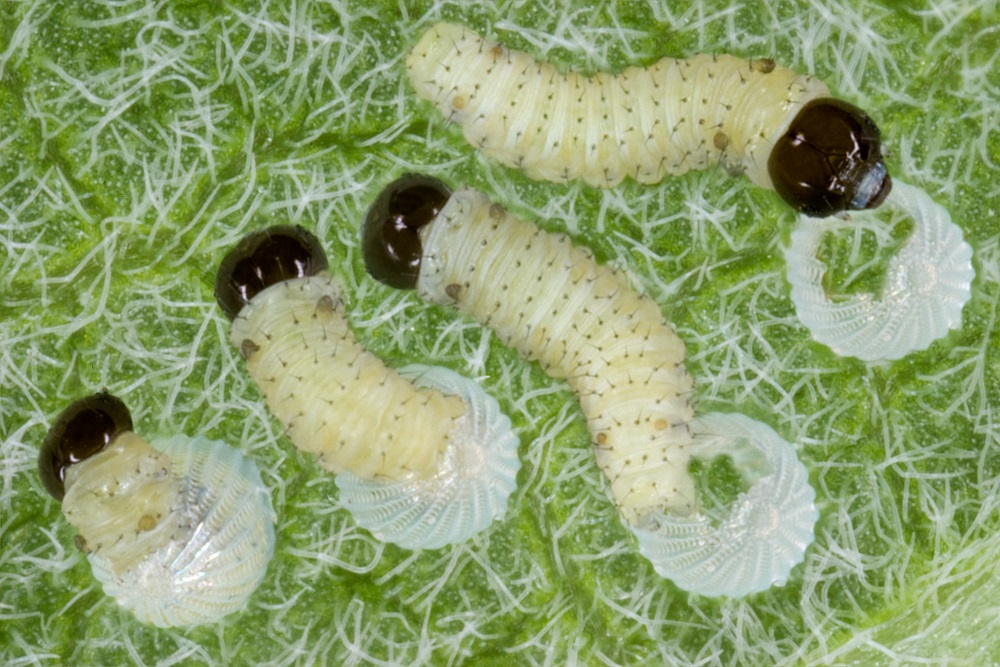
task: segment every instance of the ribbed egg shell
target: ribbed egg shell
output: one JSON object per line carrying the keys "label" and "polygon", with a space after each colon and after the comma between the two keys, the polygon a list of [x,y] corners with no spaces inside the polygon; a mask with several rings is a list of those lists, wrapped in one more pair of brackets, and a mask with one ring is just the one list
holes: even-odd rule
{"label": "ribbed egg shell", "polygon": [[169,541],[147,554],[134,554],[125,567],[97,551],[87,554],[95,576],[101,582],[105,592],[142,621],[161,627],[186,626],[213,622],[232,612],[242,609],[261,582],[274,551],[274,513],[268,491],[262,482],[256,465],[237,450],[222,442],[180,435],[148,443],[171,458],[169,474],[177,481],[179,503],[171,511],[170,520],[175,526]]}
{"label": "ribbed egg shell", "polygon": [[717,522],[698,512],[687,517],[655,512],[633,527],[642,554],[649,559],[659,574],[672,580],[680,588],[709,596],[725,595],[735,597],[765,590],[786,581],[792,568],[803,560],[805,551],[814,538],[814,525],[818,518],[814,491],[809,484],[807,472],[792,446],[766,425],[742,415],[714,413],[696,419],[692,424],[694,435],[692,457],[706,460],[727,454],[750,488],[732,504],[728,516]]}
{"label": "ribbed egg shell", "polygon": [[449,395],[458,395],[466,404],[467,412],[457,419],[448,437],[448,446],[434,475],[426,479],[412,478],[393,482],[364,480],[351,473],[341,473],[336,477],[341,499],[359,524],[381,540],[393,542],[407,548],[437,548],[466,541],[506,512],[508,498],[516,487],[516,475],[520,467],[518,452],[519,440],[511,429],[510,419],[501,412],[496,401],[475,382],[445,368],[414,365],[398,369],[399,374],[412,380],[419,386],[431,387]]}
{"label": "ribbed egg shell", "polygon": [[972,249],[946,209],[937,203],[923,190],[897,180],[883,206],[912,219],[914,230],[901,249],[888,261],[882,294],[867,293],[832,297],[826,293],[823,282],[827,267],[817,256],[824,235],[835,228],[856,224],[864,216],[877,215],[872,211],[854,212],[846,219],[831,218],[819,220],[802,216],[792,233],[790,247],[786,250],[787,277],[791,286],[790,295],[799,318],[816,340],[828,346],[839,355],[855,357],[865,361],[895,360],[926,348],[934,341],[960,325],[962,309],[971,296],[971,283],[975,275],[971,260]]}

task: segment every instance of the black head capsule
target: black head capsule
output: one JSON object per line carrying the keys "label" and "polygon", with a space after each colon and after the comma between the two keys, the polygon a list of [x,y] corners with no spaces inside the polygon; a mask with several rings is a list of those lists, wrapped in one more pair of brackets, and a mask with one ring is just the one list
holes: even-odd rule
{"label": "black head capsule", "polygon": [[253,297],[268,287],[287,280],[315,275],[328,269],[328,259],[318,239],[311,233],[300,226],[280,225],[247,234],[225,257],[218,271],[215,286],[215,296],[224,313],[232,320]]}
{"label": "black head capsule", "polygon": [[891,190],[891,179],[888,174],[882,157],[880,132],[873,120],[862,110],[848,103],[832,98],[818,98],[804,105],[785,134],[778,139],[768,161],[769,173],[777,193],[797,210],[814,217],[823,217],[844,211],[875,208],[883,202]]}
{"label": "black head capsule", "polygon": [[49,430],[40,449],[38,464],[40,478],[49,494],[61,501],[65,494],[65,474],[68,467],[101,452],[120,433],[132,430],[133,426],[130,412],[122,401],[105,390],[74,402],[61,413]]}
{"label": "black head capsule", "polygon": [[450,190],[442,181],[429,176],[417,174],[407,174],[389,184],[377,197],[368,212],[362,226],[362,251],[367,271],[372,277],[389,286],[402,289],[415,289],[419,274],[422,251],[419,230],[434,219],[447,202],[451,194]]}

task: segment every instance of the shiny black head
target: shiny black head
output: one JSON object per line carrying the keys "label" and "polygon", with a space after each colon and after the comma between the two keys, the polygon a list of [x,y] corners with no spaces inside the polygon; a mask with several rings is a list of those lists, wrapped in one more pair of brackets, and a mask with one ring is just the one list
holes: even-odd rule
{"label": "shiny black head", "polygon": [[300,226],[280,225],[249,233],[227,254],[220,265],[215,284],[215,295],[218,303],[229,319],[234,319],[242,308],[257,294],[268,287],[286,280],[314,275],[329,268],[325,252],[315,236]]}
{"label": "shiny black head", "polygon": [[60,414],[50,429],[40,449],[38,464],[40,478],[47,491],[60,502],[65,494],[65,473],[67,468],[104,450],[119,433],[132,430],[133,426],[130,412],[122,401],[105,390],[96,394],[75,401]]}
{"label": "shiny black head", "polygon": [[891,190],[891,181],[882,158],[880,132],[871,118],[862,110],[848,103],[832,98],[819,98],[805,104],[794,119],[786,133],[778,139],[771,153],[768,164],[769,173],[777,193],[796,209],[810,216],[823,217],[847,210],[870,209],[882,203]]}
{"label": "shiny black head", "polygon": [[447,202],[452,192],[439,180],[425,175],[407,174],[388,185],[379,195],[371,207],[362,225],[362,252],[368,273],[381,282],[390,286],[403,289],[415,289],[420,269],[422,250],[419,230],[434,219]]}

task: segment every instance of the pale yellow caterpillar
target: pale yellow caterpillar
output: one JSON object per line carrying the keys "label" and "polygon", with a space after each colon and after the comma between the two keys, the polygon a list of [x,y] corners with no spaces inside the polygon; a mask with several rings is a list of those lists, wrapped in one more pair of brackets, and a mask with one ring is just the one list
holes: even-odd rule
{"label": "pale yellow caterpillar", "polygon": [[85,553],[105,592],[142,621],[162,627],[185,626],[212,622],[243,608],[262,580],[274,550],[274,511],[256,466],[235,449],[221,442],[178,436],[148,442],[133,432],[130,412],[119,399],[104,391],[72,403],[55,422],[40,449],[39,474],[49,493],[62,502],[63,514],[78,531],[75,544]]}
{"label": "pale yellow caterpillar", "polygon": [[495,401],[475,383],[446,369],[424,367],[394,370],[362,346],[349,327],[341,284],[327,272],[327,259],[315,236],[300,227],[279,226],[250,234],[223,259],[215,289],[221,307],[233,321],[230,339],[245,359],[247,369],[263,392],[270,411],[286,426],[286,433],[298,449],[315,454],[321,466],[337,474],[342,501],[360,524],[381,539],[410,548],[434,548],[466,540],[505,512],[508,497],[516,486],[518,440]]}
{"label": "pale yellow caterpillar", "polygon": [[407,57],[408,78],[419,96],[432,102],[446,118],[461,125],[468,143],[505,166],[523,169],[531,178],[560,182],[579,179],[595,187],[613,187],[629,176],[642,183],[656,183],[664,177],[720,164],[732,175],[744,174],[758,186],[776,190],[790,205],[807,214],[816,216],[879,206],[892,185],[882,158],[880,132],[870,117],[857,107],[833,98],[824,82],[776,65],[772,60],[748,60],[728,55],[699,55],[686,59],[664,58],[646,68],[630,67],[615,76],[601,71],[589,77],[573,71],[559,72],[553,65],[534,61],[529,54],[510,49],[458,24],[438,23],[423,35]]}
{"label": "pale yellow caterpillar", "polygon": [[[640,547],[658,570],[684,588],[710,595],[742,595],[784,580],[811,540],[816,515],[807,475],[791,447],[756,421],[728,440],[715,433],[717,422],[734,423],[728,415],[693,424],[694,412],[689,402],[694,383],[684,367],[684,344],[664,318],[656,303],[631,288],[623,275],[597,263],[590,252],[560,234],[551,234],[511,215],[481,192],[466,188],[452,192],[436,179],[408,175],[388,186],[374,203],[364,223],[362,248],[369,273],[392,286],[415,288],[424,299],[452,306],[494,330],[503,342],[540,364],[552,376],[565,379],[578,397],[593,438],[595,456],[622,516],[639,537]],[[714,528],[700,510],[688,464],[692,456],[709,458],[729,453],[751,486],[722,525]]]}

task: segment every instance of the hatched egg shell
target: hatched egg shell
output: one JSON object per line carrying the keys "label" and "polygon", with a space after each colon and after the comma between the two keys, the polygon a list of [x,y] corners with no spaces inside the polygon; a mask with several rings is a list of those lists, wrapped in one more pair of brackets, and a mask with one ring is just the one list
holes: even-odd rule
{"label": "hatched egg shell", "polygon": [[414,365],[398,369],[401,376],[410,378],[419,386],[427,386],[463,399],[468,407],[467,412],[457,419],[448,437],[448,447],[432,477],[422,479],[415,476],[396,482],[364,480],[350,473],[341,473],[337,477],[341,500],[359,524],[378,538],[411,549],[424,548],[433,549],[468,540],[506,512],[508,498],[516,487],[516,475],[521,465],[517,453],[519,441],[511,429],[510,419],[501,412],[496,401],[476,383],[445,368]]}
{"label": "hatched egg shell", "polygon": [[808,481],[808,474],[792,446],[766,425],[742,415],[714,413],[696,419],[692,424],[694,436],[691,455],[700,459],[710,459],[726,454],[732,457],[734,465],[751,487],[733,503],[729,515],[715,525],[705,514],[697,512],[685,518],[659,512],[645,517],[631,529],[638,539],[640,552],[649,560],[660,575],[669,578],[682,589],[709,596],[742,596],[785,583],[792,568],[803,560],[805,551],[814,538],[814,525],[818,518],[814,491]]}
{"label": "hatched egg shell", "polygon": [[829,231],[856,223],[860,216],[877,215],[873,212],[853,212],[848,221],[835,218],[817,220],[801,216],[792,233],[790,246],[786,251],[787,277],[791,287],[790,295],[799,318],[817,341],[826,345],[839,355],[855,357],[864,361],[895,360],[922,349],[960,325],[962,309],[971,296],[971,283],[975,275],[972,265],[972,247],[963,240],[962,230],[952,220],[947,210],[938,204],[922,189],[897,181],[882,207],[898,211],[913,220],[913,232],[901,249],[888,262],[884,286],[880,296],[869,293],[831,298],[822,286],[827,267],[816,256],[824,235]]}
{"label": "hatched egg shell", "polygon": [[[129,543],[134,552],[97,548],[87,554],[95,576],[101,583],[105,592],[142,621],[161,627],[187,626],[214,622],[228,614],[242,609],[261,582],[274,551],[274,513],[268,491],[261,480],[257,466],[238,451],[222,442],[181,435],[146,443],[130,432],[128,447],[151,446],[163,454],[169,462],[169,477],[174,487],[176,502],[148,533],[159,533],[155,548],[138,541]],[[87,480],[89,474],[107,471],[100,467],[88,469],[89,459],[70,468],[75,477],[62,504],[66,515],[87,513],[71,493],[75,485],[108,485],[107,480]],[[99,543],[113,544],[115,536],[98,534],[85,537],[88,549]],[[158,493],[160,485],[150,485],[147,492]]]}

